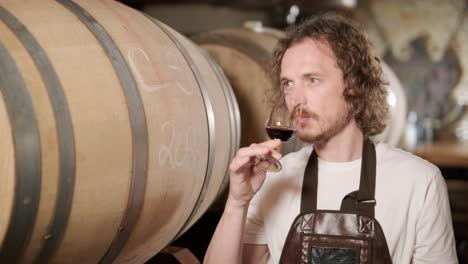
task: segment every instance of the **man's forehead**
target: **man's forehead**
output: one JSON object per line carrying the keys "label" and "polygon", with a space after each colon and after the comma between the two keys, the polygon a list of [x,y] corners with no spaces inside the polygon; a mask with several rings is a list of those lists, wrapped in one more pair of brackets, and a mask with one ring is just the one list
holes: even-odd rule
{"label": "man's forehead", "polygon": [[331,46],[327,40],[323,39],[316,39],[308,38],[294,44],[286,50],[285,55],[282,60],[281,64],[280,75],[284,72],[284,64],[299,63],[307,64],[307,66],[317,68],[314,70],[318,70],[323,66],[322,64],[326,62],[323,60],[323,56],[328,57],[332,63],[332,67],[339,68],[336,62],[336,58],[333,51]]}

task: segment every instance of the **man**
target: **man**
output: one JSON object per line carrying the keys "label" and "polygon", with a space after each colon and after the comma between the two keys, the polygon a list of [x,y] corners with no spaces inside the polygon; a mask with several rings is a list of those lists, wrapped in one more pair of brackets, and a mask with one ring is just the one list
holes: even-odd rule
{"label": "man", "polygon": [[[339,210],[341,201],[345,195],[359,188],[362,148],[364,139],[384,131],[388,110],[380,65],[373,55],[365,35],[349,19],[333,14],[327,14],[311,18],[287,32],[285,38],[280,41],[274,54],[273,70],[279,86],[273,97],[273,101],[283,100],[290,110],[300,104],[303,113],[295,117],[298,123],[297,134],[300,139],[313,144],[287,156],[281,160],[283,168],[280,172],[267,174],[252,162],[257,155],[270,155],[278,159],[282,157],[276,149],[280,144],[280,140],[271,140],[240,149],[230,164],[230,189],[225,209],[205,256],[205,263],[278,263],[286,237],[292,222],[299,212],[305,167],[313,148],[318,157],[318,209]],[[393,263],[457,263],[446,185],[437,167],[417,157],[379,142],[375,142],[376,162],[375,217],[382,227]]]}

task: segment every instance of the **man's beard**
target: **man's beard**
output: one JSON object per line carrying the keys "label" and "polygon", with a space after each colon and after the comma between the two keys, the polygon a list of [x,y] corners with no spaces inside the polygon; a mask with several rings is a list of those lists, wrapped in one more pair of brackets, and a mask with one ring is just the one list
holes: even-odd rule
{"label": "man's beard", "polygon": [[[310,143],[317,145],[322,145],[328,142],[332,138],[338,134],[348,125],[351,120],[353,116],[349,106],[348,106],[344,112],[340,113],[337,120],[324,130],[317,134],[310,134],[305,131],[301,131],[301,129],[298,129],[297,134],[300,139],[305,142]],[[320,123],[320,117],[316,114],[311,112],[307,112],[307,114],[310,118],[315,120],[317,127]]]}

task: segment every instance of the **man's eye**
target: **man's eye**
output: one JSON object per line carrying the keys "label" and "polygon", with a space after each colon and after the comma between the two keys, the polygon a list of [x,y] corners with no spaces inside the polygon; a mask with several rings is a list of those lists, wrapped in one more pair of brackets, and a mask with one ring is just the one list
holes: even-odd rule
{"label": "man's eye", "polygon": [[285,93],[289,90],[291,86],[291,82],[289,81],[285,81],[281,83],[281,89],[283,93]]}
{"label": "man's eye", "polygon": [[282,90],[283,89],[290,87],[291,83],[290,81],[285,81],[281,83]]}
{"label": "man's eye", "polygon": [[312,85],[318,85],[320,82],[321,81],[317,78],[310,78],[309,80]]}

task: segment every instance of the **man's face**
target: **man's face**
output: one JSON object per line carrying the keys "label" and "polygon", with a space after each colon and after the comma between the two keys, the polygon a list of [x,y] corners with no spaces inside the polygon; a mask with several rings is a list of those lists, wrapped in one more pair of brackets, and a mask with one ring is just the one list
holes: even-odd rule
{"label": "man's face", "polygon": [[343,96],[345,85],[342,71],[338,66],[333,52],[328,42],[321,40],[306,39],[288,48],[282,59],[280,78],[285,100],[287,105],[290,110],[297,104],[301,104],[302,108],[302,113],[295,118],[298,121],[297,134],[301,140],[312,143],[325,142],[339,133],[348,124],[352,117],[349,106]]}

